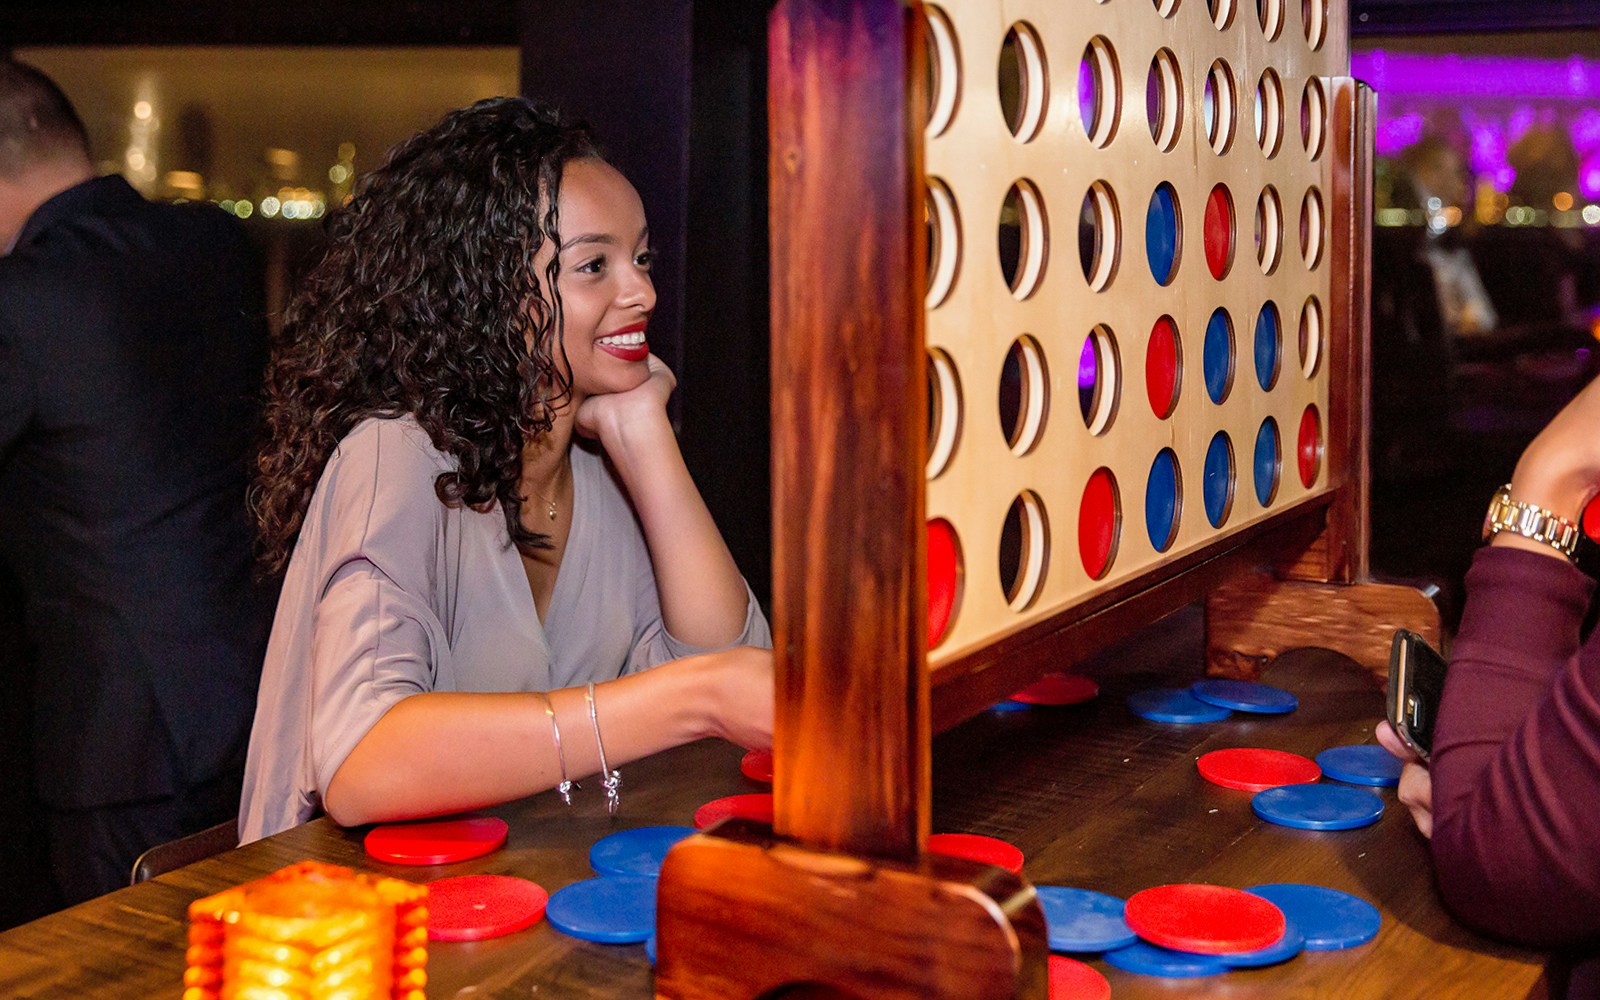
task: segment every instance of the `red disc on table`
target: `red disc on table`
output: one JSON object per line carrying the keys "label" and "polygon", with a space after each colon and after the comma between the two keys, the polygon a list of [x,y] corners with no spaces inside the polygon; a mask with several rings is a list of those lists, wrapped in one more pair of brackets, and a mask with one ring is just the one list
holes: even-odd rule
{"label": "red disc on table", "polygon": [[927,850],[931,852],[978,861],[1004,868],[1016,874],[1021,874],[1024,862],[1024,856],[1021,850],[1008,842],[987,836],[957,833],[932,834],[927,840]]}
{"label": "red disc on table", "polygon": [[754,781],[769,784],[773,782],[774,770],[773,755],[771,751],[765,750],[753,750],[746,753],[741,761],[741,771],[748,778]]}
{"label": "red disc on table", "polygon": [[1177,402],[1179,381],[1179,347],[1176,326],[1170,316],[1163,315],[1155,322],[1148,341],[1145,367],[1148,399],[1155,415],[1162,420],[1170,416]]}
{"label": "red disc on table", "polygon": [[428,938],[440,941],[474,941],[506,935],[531,926],[544,915],[548,899],[546,891],[534,882],[516,877],[496,875],[471,875],[438,880],[428,884]]}
{"label": "red disc on table", "polygon": [[1129,897],[1124,912],[1125,923],[1145,941],[1166,948],[1202,954],[1230,954],[1256,950],[1274,944],[1283,936],[1287,924],[1280,909],[1265,899],[1237,889],[1206,884],[1173,884],[1144,890]]}
{"label": "red disc on table", "polygon": [[1323,449],[1319,413],[1316,405],[1308,405],[1303,413],[1298,432],[1298,469],[1303,486],[1309,488],[1315,483],[1320,467]]}
{"label": "red disc on table", "polygon": [[1204,214],[1203,235],[1204,250],[1209,270],[1215,279],[1222,280],[1231,268],[1235,241],[1235,223],[1232,197],[1225,185],[1218,184],[1212,190],[1208,198]]}
{"label": "red disc on table", "polygon": [[726,818],[741,818],[771,824],[775,818],[772,793],[754,793],[730,796],[704,804],[694,813],[694,823],[697,829],[704,829]]}
{"label": "red disc on table", "polygon": [[1080,961],[1060,955],[1050,955],[1048,959],[1049,1000],[1110,1000],[1112,993],[1109,982],[1098,970]]}
{"label": "red disc on table", "polygon": [[1600,542],[1600,496],[1596,496],[1588,503],[1583,512],[1581,519],[1583,530],[1593,541]]}
{"label": "red disc on table", "polygon": [[944,519],[935,519],[927,523],[928,646],[935,647],[943,637],[953,615],[958,595],[961,572],[961,560],[959,544],[952,525]]}
{"label": "red disc on table", "polygon": [[1109,469],[1101,467],[1090,476],[1083,493],[1079,513],[1079,538],[1080,556],[1084,567],[1090,578],[1099,579],[1108,570],[1115,553],[1120,517],[1118,490],[1115,479]]}
{"label": "red disc on table", "polygon": [[1321,778],[1321,769],[1314,761],[1296,754],[1264,748],[1236,748],[1213,751],[1202,755],[1197,762],[1199,772],[1206,780],[1223,787],[1254,792],[1287,785],[1316,783]]}
{"label": "red disc on table", "polygon": [[478,818],[383,825],[370,830],[363,841],[366,852],[375,859],[403,865],[432,865],[452,863],[482,856],[505,844],[509,829],[505,821],[491,817]]}
{"label": "red disc on table", "polygon": [[1089,701],[1098,696],[1099,686],[1092,678],[1071,674],[1052,673],[1047,675],[1028,687],[1012,695],[1009,700],[1031,704],[1056,706],[1078,704]]}

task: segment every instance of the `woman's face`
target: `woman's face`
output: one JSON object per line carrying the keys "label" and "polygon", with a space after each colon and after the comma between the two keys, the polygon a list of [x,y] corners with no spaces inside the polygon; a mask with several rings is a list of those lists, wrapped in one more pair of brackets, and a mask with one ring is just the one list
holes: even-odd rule
{"label": "woman's face", "polygon": [[648,378],[646,328],[655,305],[647,227],[641,200],[632,185],[613,167],[597,159],[571,160],[564,168],[558,205],[561,246],[555,251],[548,246],[539,253],[537,264],[542,274],[551,252],[559,253],[560,272],[557,283],[563,308],[563,343],[570,363],[575,401],[597,394],[621,392],[637,387]]}

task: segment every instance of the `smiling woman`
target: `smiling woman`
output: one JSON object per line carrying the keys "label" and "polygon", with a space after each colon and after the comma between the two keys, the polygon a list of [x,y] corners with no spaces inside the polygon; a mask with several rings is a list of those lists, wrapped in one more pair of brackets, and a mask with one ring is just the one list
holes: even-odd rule
{"label": "smiling woman", "polygon": [[587,130],[520,98],[478,102],[400,145],[329,220],[329,246],[292,303],[268,375],[268,433],[253,497],[266,569],[286,572],[247,763],[240,836],[252,841],[325,812],[345,825],[442,814],[522,797],[598,771],[613,809],[619,794],[616,764],[712,734],[760,749],[771,744],[772,675],[767,626],[685,467],[664,408],[676,380],[648,350],[647,329],[655,301],[643,204],[627,179],[601,159]]}

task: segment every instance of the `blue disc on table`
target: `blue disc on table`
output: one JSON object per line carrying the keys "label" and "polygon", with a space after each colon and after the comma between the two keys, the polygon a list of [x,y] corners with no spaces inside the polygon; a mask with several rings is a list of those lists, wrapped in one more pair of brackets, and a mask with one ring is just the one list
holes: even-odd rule
{"label": "blue disc on table", "polygon": [[652,966],[656,965],[657,956],[656,952],[657,946],[657,937],[655,933],[651,933],[645,942],[645,950],[647,958]]}
{"label": "blue disc on table", "polygon": [[1202,497],[1208,520],[1213,527],[1220,528],[1230,514],[1235,485],[1232,444],[1226,431],[1218,431],[1213,437],[1208,447],[1204,462],[1202,481]]}
{"label": "blue disc on table", "polygon": [[1172,280],[1178,260],[1178,213],[1176,192],[1170,183],[1162,182],[1152,195],[1147,211],[1146,228],[1146,244],[1147,258],[1153,278],[1161,285],[1168,285]]}
{"label": "blue disc on table", "polygon": [[1383,787],[1394,787],[1398,785],[1403,763],[1380,745],[1368,744],[1333,747],[1317,754],[1315,760],[1326,777],[1347,783]]}
{"label": "blue disc on table", "polygon": [[1228,971],[1228,967],[1215,956],[1176,951],[1139,941],[1131,945],[1107,952],[1102,957],[1108,964],[1131,973],[1172,978],[1192,978],[1213,975]]}
{"label": "blue disc on table", "polygon": [[1372,904],[1351,894],[1322,886],[1294,883],[1278,883],[1249,887],[1245,891],[1269,900],[1283,911],[1287,920],[1299,928],[1304,937],[1306,950],[1335,950],[1356,947],[1375,938],[1381,926],[1381,914]]}
{"label": "blue disc on table", "polygon": [[1218,307],[1212,314],[1207,324],[1202,347],[1202,367],[1207,394],[1213,403],[1220,404],[1225,400],[1231,388],[1234,375],[1234,343],[1232,322],[1226,310]]}
{"label": "blue disc on table", "polygon": [[1279,353],[1281,324],[1278,309],[1269,299],[1263,306],[1258,316],[1255,329],[1254,350],[1255,369],[1258,383],[1263,391],[1270,391],[1276,383],[1279,370]]}
{"label": "blue disc on table", "polygon": [[1145,510],[1147,530],[1152,546],[1159,552],[1165,552],[1176,538],[1179,518],[1180,483],[1176,456],[1171,448],[1163,448],[1152,463],[1148,478],[1145,499]]}
{"label": "blue disc on table", "polygon": [[1259,429],[1255,444],[1253,465],[1255,491],[1259,504],[1264,508],[1270,505],[1275,498],[1279,483],[1282,465],[1277,422],[1270,416],[1264,420]]}
{"label": "blue disc on table", "polygon": [[1198,723],[1220,721],[1230,717],[1231,712],[1219,706],[1200,701],[1185,689],[1169,688],[1156,688],[1134,693],[1126,699],[1130,709],[1135,715],[1151,721],[1177,723]]}
{"label": "blue disc on table", "polygon": [[1123,918],[1126,902],[1122,899],[1095,891],[1067,887],[1044,885],[1035,889],[1045,916],[1050,950],[1064,952],[1100,952],[1124,947],[1137,941],[1138,937]]}
{"label": "blue disc on table", "polygon": [[995,703],[991,706],[991,710],[999,712],[1013,712],[1029,710],[1034,707],[1027,703],[1010,699],[1006,699]]}
{"label": "blue disc on table", "polygon": [[1193,684],[1190,690],[1194,697],[1204,702],[1237,711],[1265,714],[1280,714],[1294,711],[1298,706],[1298,699],[1292,693],[1269,685],[1245,681],[1213,678],[1199,681]]}
{"label": "blue disc on table", "polygon": [[601,875],[631,875],[658,876],[668,850],[679,841],[695,833],[694,828],[677,826],[649,826],[624,830],[601,839],[592,846],[589,856],[591,867]]}
{"label": "blue disc on table", "polygon": [[546,918],[557,930],[579,939],[608,944],[634,944],[646,941],[655,930],[657,878],[636,876],[601,876],[568,885],[551,896],[546,911]]}
{"label": "blue disc on table", "polygon": [[[1279,825],[1307,830],[1342,830],[1363,827],[1376,822],[1384,811],[1384,801],[1372,792],[1342,785],[1320,784],[1301,784],[1273,788],[1257,793],[1252,797],[1252,809],[1260,818]],[[1309,929],[1302,926],[1303,933]]]}
{"label": "blue disc on table", "polygon": [[1252,951],[1214,956],[1220,961],[1231,968],[1250,968],[1267,966],[1286,961],[1300,954],[1305,949],[1305,938],[1294,922],[1286,916],[1285,929],[1284,934],[1277,943]]}

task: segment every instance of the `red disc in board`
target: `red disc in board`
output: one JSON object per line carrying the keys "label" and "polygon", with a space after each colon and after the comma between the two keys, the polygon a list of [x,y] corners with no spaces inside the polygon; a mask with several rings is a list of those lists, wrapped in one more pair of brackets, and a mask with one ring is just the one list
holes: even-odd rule
{"label": "red disc in board", "polygon": [[1315,404],[1310,404],[1303,412],[1298,433],[1297,457],[1299,473],[1303,486],[1310,488],[1316,481],[1320,467],[1323,449],[1319,412]]}
{"label": "red disc in board", "polygon": [[1220,281],[1226,277],[1231,267],[1235,240],[1235,222],[1232,198],[1226,186],[1218,183],[1208,197],[1203,220],[1203,244],[1208,267],[1214,278]]}
{"label": "red disc in board", "polygon": [[1144,890],[1128,898],[1123,917],[1131,929],[1147,942],[1166,948],[1202,954],[1230,954],[1256,950],[1274,944],[1283,936],[1286,926],[1284,915],[1276,906],[1262,898],[1238,889],[1206,884],[1173,884]]}
{"label": "red disc in board", "polygon": [[1011,696],[1010,700],[1039,705],[1071,705],[1089,701],[1098,696],[1099,686],[1093,679],[1079,675],[1058,673],[1046,675],[1035,683]]}
{"label": "red disc in board", "polygon": [[1314,761],[1293,753],[1263,748],[1236,748],[1213,751],[1202,755],[1197,762],[1199,772],[1206,780],[1223,787],[1254,792],[1287,785],[1316,783],[1321,777],[1321,769]]}
{"label": "red disc in board", "polygon": [[927,850],[931,852],[978,861],[1004,868],[1020,875],[1024,862],[1024,856],[1021,850],[1005,841],[986,836],[958,833],[931,834],[927,842]]}
{"label": "red disc in board", "polygon": [[726,818],[742,818],[770,824],[775,819],[772,793],[755,793],[730,796],[709,802],[697,809],[694,815],[694,823],[697,829],[704,829]]}
{"label": "red disc in board", "polygon": [[452,863],[482,856],[505,844],[509,829],[505,821],[490,816],[468,819],[382,825],[370,830],[363,841],[366,852],[375,859],[403,865],[432,865]]}
{"label": "red disc in board", "polygon": [[1110,1000],[1112,993],[1110,984],[1098,970],[1080,961],[1060,955],[1052,955],[1048,957],[1049,1000]]}
{"label": "red disc in board", "polygon": [[930,648],[938,645],[950,623],[958,599],[961,576],[961,559],[959,543],[951,523],[941,518],[927,522],[927,547],[928,629],[927,640]]}
{"label": "red disc in board", "polygon": [[1079,545],[1082,564],[1091,578],[1098,579],[1106,573],[1115,554],[1120,516],[1119,494],[1115,478],[1109,469],[1101,467],[1093,473],[1086,484],[1081,500],[1079,515]]}
{"label": "red disc in board", "polygon": [[548,899],[546,891],[536,883],[516,877],[495,875],[471,875],[438,880],[428,884],[428,938],[440,941],[473,941],[502,936],[531,926],[544,915]]}
{"label": "red disc in board", "polygon": [[769,784],[773,782],[774,771],[773,756],[772,751],[760,750],[752,750],[745,754],[741,761],[741,771],[748,778],[754,781]]}
{"label": "red disc in board", "polygon": [[1600,542],[1600,495],[1596,495],[1586,506],[1581,517],[1582,526],[1585,533],[1594,541]]}

